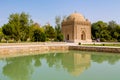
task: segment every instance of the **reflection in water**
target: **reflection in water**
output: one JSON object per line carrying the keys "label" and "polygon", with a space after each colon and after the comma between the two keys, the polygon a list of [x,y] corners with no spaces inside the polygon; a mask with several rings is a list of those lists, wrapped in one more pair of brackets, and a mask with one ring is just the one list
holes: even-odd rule
{"label": "reflection in water", "polygon": [[[73,75],[74,76],[80,76],[80,74],[82,74],[85,70],[90,68],[91,64],[91,60],[98,63],[103,63],[101,62],[107,61],[111,64],[115,64],[119,59],[120,61],[120,55],[102,54],[94,54],[86,53],[72,52],[68,52],[66,53],[54,53],[44,54],[33,56],[22,57],[12,58],[5,59],[3,62],[7,64],[4,66],[2,71],[3,71],[4,76],[6,76],[12,80],[31,80],[32,76],[33,78],[33,73],[35,72],[37,68],[41,68],[43,66],[42,64],[43,62],[41,61],[46,60],[46,63],[43,64],[47,64],[48,68],[49,66],[48,70],[50,67],[54,69],[54,68],[57,69],[63,69],[65,73],[66,70],[68,73]],[[39,70],[37,74],[39,74],[42,72],[40,71]]]}
{"label": "reflection in water", "polygon": [[44,56],[40,55],[42,56],[34,56],[31,58],[35,61],[34,64],[35,67],[39,67],[42,66],[40,59]]}
{"label": "reflection in water", "polygon": [[61,66],[61,63],[60,63],[62,59],[62,55],[64,54],[58,53],[52,53],[47,55],[45,56],[47,57],[45,57],[47,61],[47,63],[49,67],[53,67],[54,65],[58,70]]}
{"label": "reflection in water", "polygon": [[67,69],[68,72],[75,76],[79,76],[83,71],[84,73],[84,69],[85,71],[89,66],[90,68],[90,62],[91,58],[90,54],[64,54],[63,56],[62,63],[63,67]]}
{"label": "reflection in water", "polygon": [[92,54],[92,60],[95,62],[99,63],[103,63],[104,61],[108,61],[108,63],[112,65],[119,61],[120,59],[120,55],[116,54]]}
{"label": "reflection in water", "polygon": [[31,57],[26,57],[28,58],[22,57],[17,57],[19,58],[6,59],[7,64],[6,64],[3,69],[3,73],[6,77],[7,76],[12,80],[30,80],[30,77],[32,73],[31,60],[32,62]]}

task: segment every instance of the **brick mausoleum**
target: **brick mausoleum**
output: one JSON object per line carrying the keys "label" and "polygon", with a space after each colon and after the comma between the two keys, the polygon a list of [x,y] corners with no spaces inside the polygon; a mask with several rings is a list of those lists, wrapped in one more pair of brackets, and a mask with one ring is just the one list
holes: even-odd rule
{"label": "brick mausoleum", "polygon": [[91,37],[91,24],[89,20],[84,18],[85,17],[78,13],[74,13],[72,14],[62,21],[62,32],[64,36],[64,40],[68,42],[92,42]]}

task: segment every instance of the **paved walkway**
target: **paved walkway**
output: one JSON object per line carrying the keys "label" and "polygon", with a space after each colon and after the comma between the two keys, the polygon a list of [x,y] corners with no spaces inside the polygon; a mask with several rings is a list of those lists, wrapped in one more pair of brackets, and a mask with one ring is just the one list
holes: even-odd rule
{"label": "paved walkway", "polygon": [[[120,48],[119,46],[96,46],[82,45],[78,45],[78,43],[73,43],[59,42],[42,42],[44,43],[40,42],[33,42],[29,43],[0,43],[0,48],[16,48],[14,47],[18,48],[23,47],[27,47],[40,46],[80,46],[93,47],[102,47],[115,48]],[[120,43],[116,42],[108,43],[110,42],[97,42],[99,43],[95,43],[96,44],[120,44]],[[90,44],[94,44],[94,41],[93,43]],[[83,42],[83,44],[84,44],[84,43]]]}

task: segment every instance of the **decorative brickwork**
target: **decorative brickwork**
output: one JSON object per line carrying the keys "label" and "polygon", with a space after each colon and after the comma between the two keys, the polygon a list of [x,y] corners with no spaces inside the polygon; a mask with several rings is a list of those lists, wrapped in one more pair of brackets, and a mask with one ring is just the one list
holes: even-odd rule
{"label": "decorative brickwork", "polygon": [[68,16],[66,20],[63,20],[62,25],[62,32],[64,36],[64,40],[70,42],[92,42],[91,37],[91,24],[89,20],[84,18],[81,14],[77,13],[75,13],[71,14],[70,16]]}

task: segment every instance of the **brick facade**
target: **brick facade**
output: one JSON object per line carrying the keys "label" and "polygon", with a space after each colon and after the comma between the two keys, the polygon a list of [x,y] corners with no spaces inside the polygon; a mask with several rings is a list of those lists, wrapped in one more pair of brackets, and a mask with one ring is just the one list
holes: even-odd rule
{"label": "brick facade", "polygon": [[90,21],[89,21],[82,16],[82,15],[78,13],[74,13],[69,16],[64,20],[63,19],[62,26],[62,32],[64,36],[64,40],[68,42],[91,42],[92,41],[91,38],[91,25]]}

